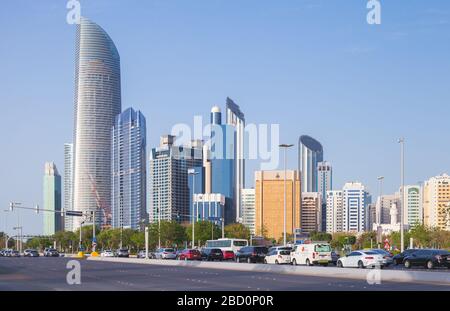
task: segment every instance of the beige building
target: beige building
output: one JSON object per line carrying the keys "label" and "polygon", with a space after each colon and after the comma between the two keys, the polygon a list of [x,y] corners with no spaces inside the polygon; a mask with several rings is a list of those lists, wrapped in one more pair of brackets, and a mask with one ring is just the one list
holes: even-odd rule
{"label": "beige building", "polygon": [[424,212],[424,223],[426,226],[439,228],[443,230],[450,230],[450,175],[445,174],[431,178],[425,182],[423,194],[424,198],[423,200]]}
{"label": "beige building", "polygon": [[322,231],[321,224],[322,216],[321,210],[322,202],[321,197],[321,193],[315,192],[304,192],[301,196],[301,226],[302,232]]}
{"label": "beige building", "polygon": [[[256,234],[272,238],[278,239],[282,237],[284,232],[284,171],[257,171],[255,174],[255,216]],[[298,172],[293,170],[286,171],[286,233],[292,234],[295,228],[300,228],[300,206],[301,202],[300,177]]]}

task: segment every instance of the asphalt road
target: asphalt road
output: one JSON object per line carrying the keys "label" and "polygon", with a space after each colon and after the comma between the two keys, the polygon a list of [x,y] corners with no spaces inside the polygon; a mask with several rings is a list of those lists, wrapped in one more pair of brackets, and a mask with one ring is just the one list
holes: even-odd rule
{"label": "asphalt road", "polygon": [[36,291],[98,291],[140,291],[144,290],[159,291],[289,291],[304,290],[308,291],[323,290],[361,291],[384,290],[410,290],[414,291],[435,290],[450,290],[450,286],[404,283],[383,282],[379,285],[369,285],[366,281],[306,276],[294,276],[271,273],[255,273],[236,271],[185,267],[169,267],[163,266],[89,261],[81,260],[81,285],[67,285],[66,276],[69,271],[66,267],[69,258],[0,258],[0,291],[13,291],[17,290]]}

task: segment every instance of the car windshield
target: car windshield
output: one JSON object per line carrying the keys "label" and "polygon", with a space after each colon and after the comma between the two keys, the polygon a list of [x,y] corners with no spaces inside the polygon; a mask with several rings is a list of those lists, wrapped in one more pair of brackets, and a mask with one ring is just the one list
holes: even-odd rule
{"label": "car windshield", "polygon": [[169,249],[165,249],[162,251],[167,252],[174,252],[174,249],[167,248]]}
{"label": "car windshield", "polygon": [[319,245],[315,245],[315,252],[331,252],[331,248],[330,245],[326,244],[317,244]]}
{"label": "car windshield", "polygon": [[286,250],[282,250],[278,252],[280,253],[278,254],[283,255],[290,255],[290,251]]}
{"label": "car windshield", "polygon": [[239,246],[237,247],[242,246],[246,246],[247,244],[247,242],[245,241],[234,241],[233,244],[235,246]]}
{"label": "car windshield", "polygon": [[377,255],[380,254],[374,251],[365,251],[364,254],[369,255]]}

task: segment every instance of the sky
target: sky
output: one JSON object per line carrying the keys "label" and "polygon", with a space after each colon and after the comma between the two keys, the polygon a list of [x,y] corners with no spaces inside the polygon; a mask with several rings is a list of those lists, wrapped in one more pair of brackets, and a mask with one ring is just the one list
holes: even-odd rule
{"label": "sky", "polygon": [[[366,22],[367,8],[364,0],[96,0],[83,0],[81,4],[82,14],[100,25],[113,39],[121,56],[122,108],[132,107],[141,110],[147,118],[148,150],[158,145],[160,136],[170,132],[173,125],[180,123],[193,124],[193,116],[200,115],[207,119],[212,106],[219,105],[224,110],[227,95],[240,106],[250,124],[280,124],[280,142],[298,144],[299,135],[311,135],[323,144],[325,160],[332,162],[334,173],[333,188],[340,189],[347,181],[361,181],[375,196],[378,192],[377,176],[385,176],[383,193],[393,193],[400,186],[400,149],[397,138],[405,136],[405,176],[407,184],[414,184],[443,173],[450,173],[450,86],[450,3],[446,0],[382,1],[382,25],[370,25]],[[42,205],[44,162],[53,160],[63,175],[63,144],[72,141],[73,133],[75,26],[66,23],[66,0],[4,0],[0,6],[0,101],[2,116],[0,129],[0,231],[9,231],[20,221],[25,235],[42,234],[43,218],[31,211],[5,212],[11,201],[21,202],[25,206]],[[254,170],[259,169],[259,161],[249,161],[246,174],[248,188],[253,185]],[[288,152],[288,168],[297,169],[297,149]]]}

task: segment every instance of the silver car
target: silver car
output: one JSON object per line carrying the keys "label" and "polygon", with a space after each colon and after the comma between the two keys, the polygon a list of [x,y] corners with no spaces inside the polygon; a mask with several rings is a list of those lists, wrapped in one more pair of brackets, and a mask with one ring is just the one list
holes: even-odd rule
{"label": "silver car", "polygon": [[160,248],[162,249],[158,249],[155,253],[155,258],[158,259],[176,259],[177,255],[175,249],[171,248]]}
{"label": "silver car", "polygon": [[393,256],[391,253],[383,249],[371,249],[370,251],[374,252],[383,256],[383,262],[384,266],[388,266],[394,263]]}

